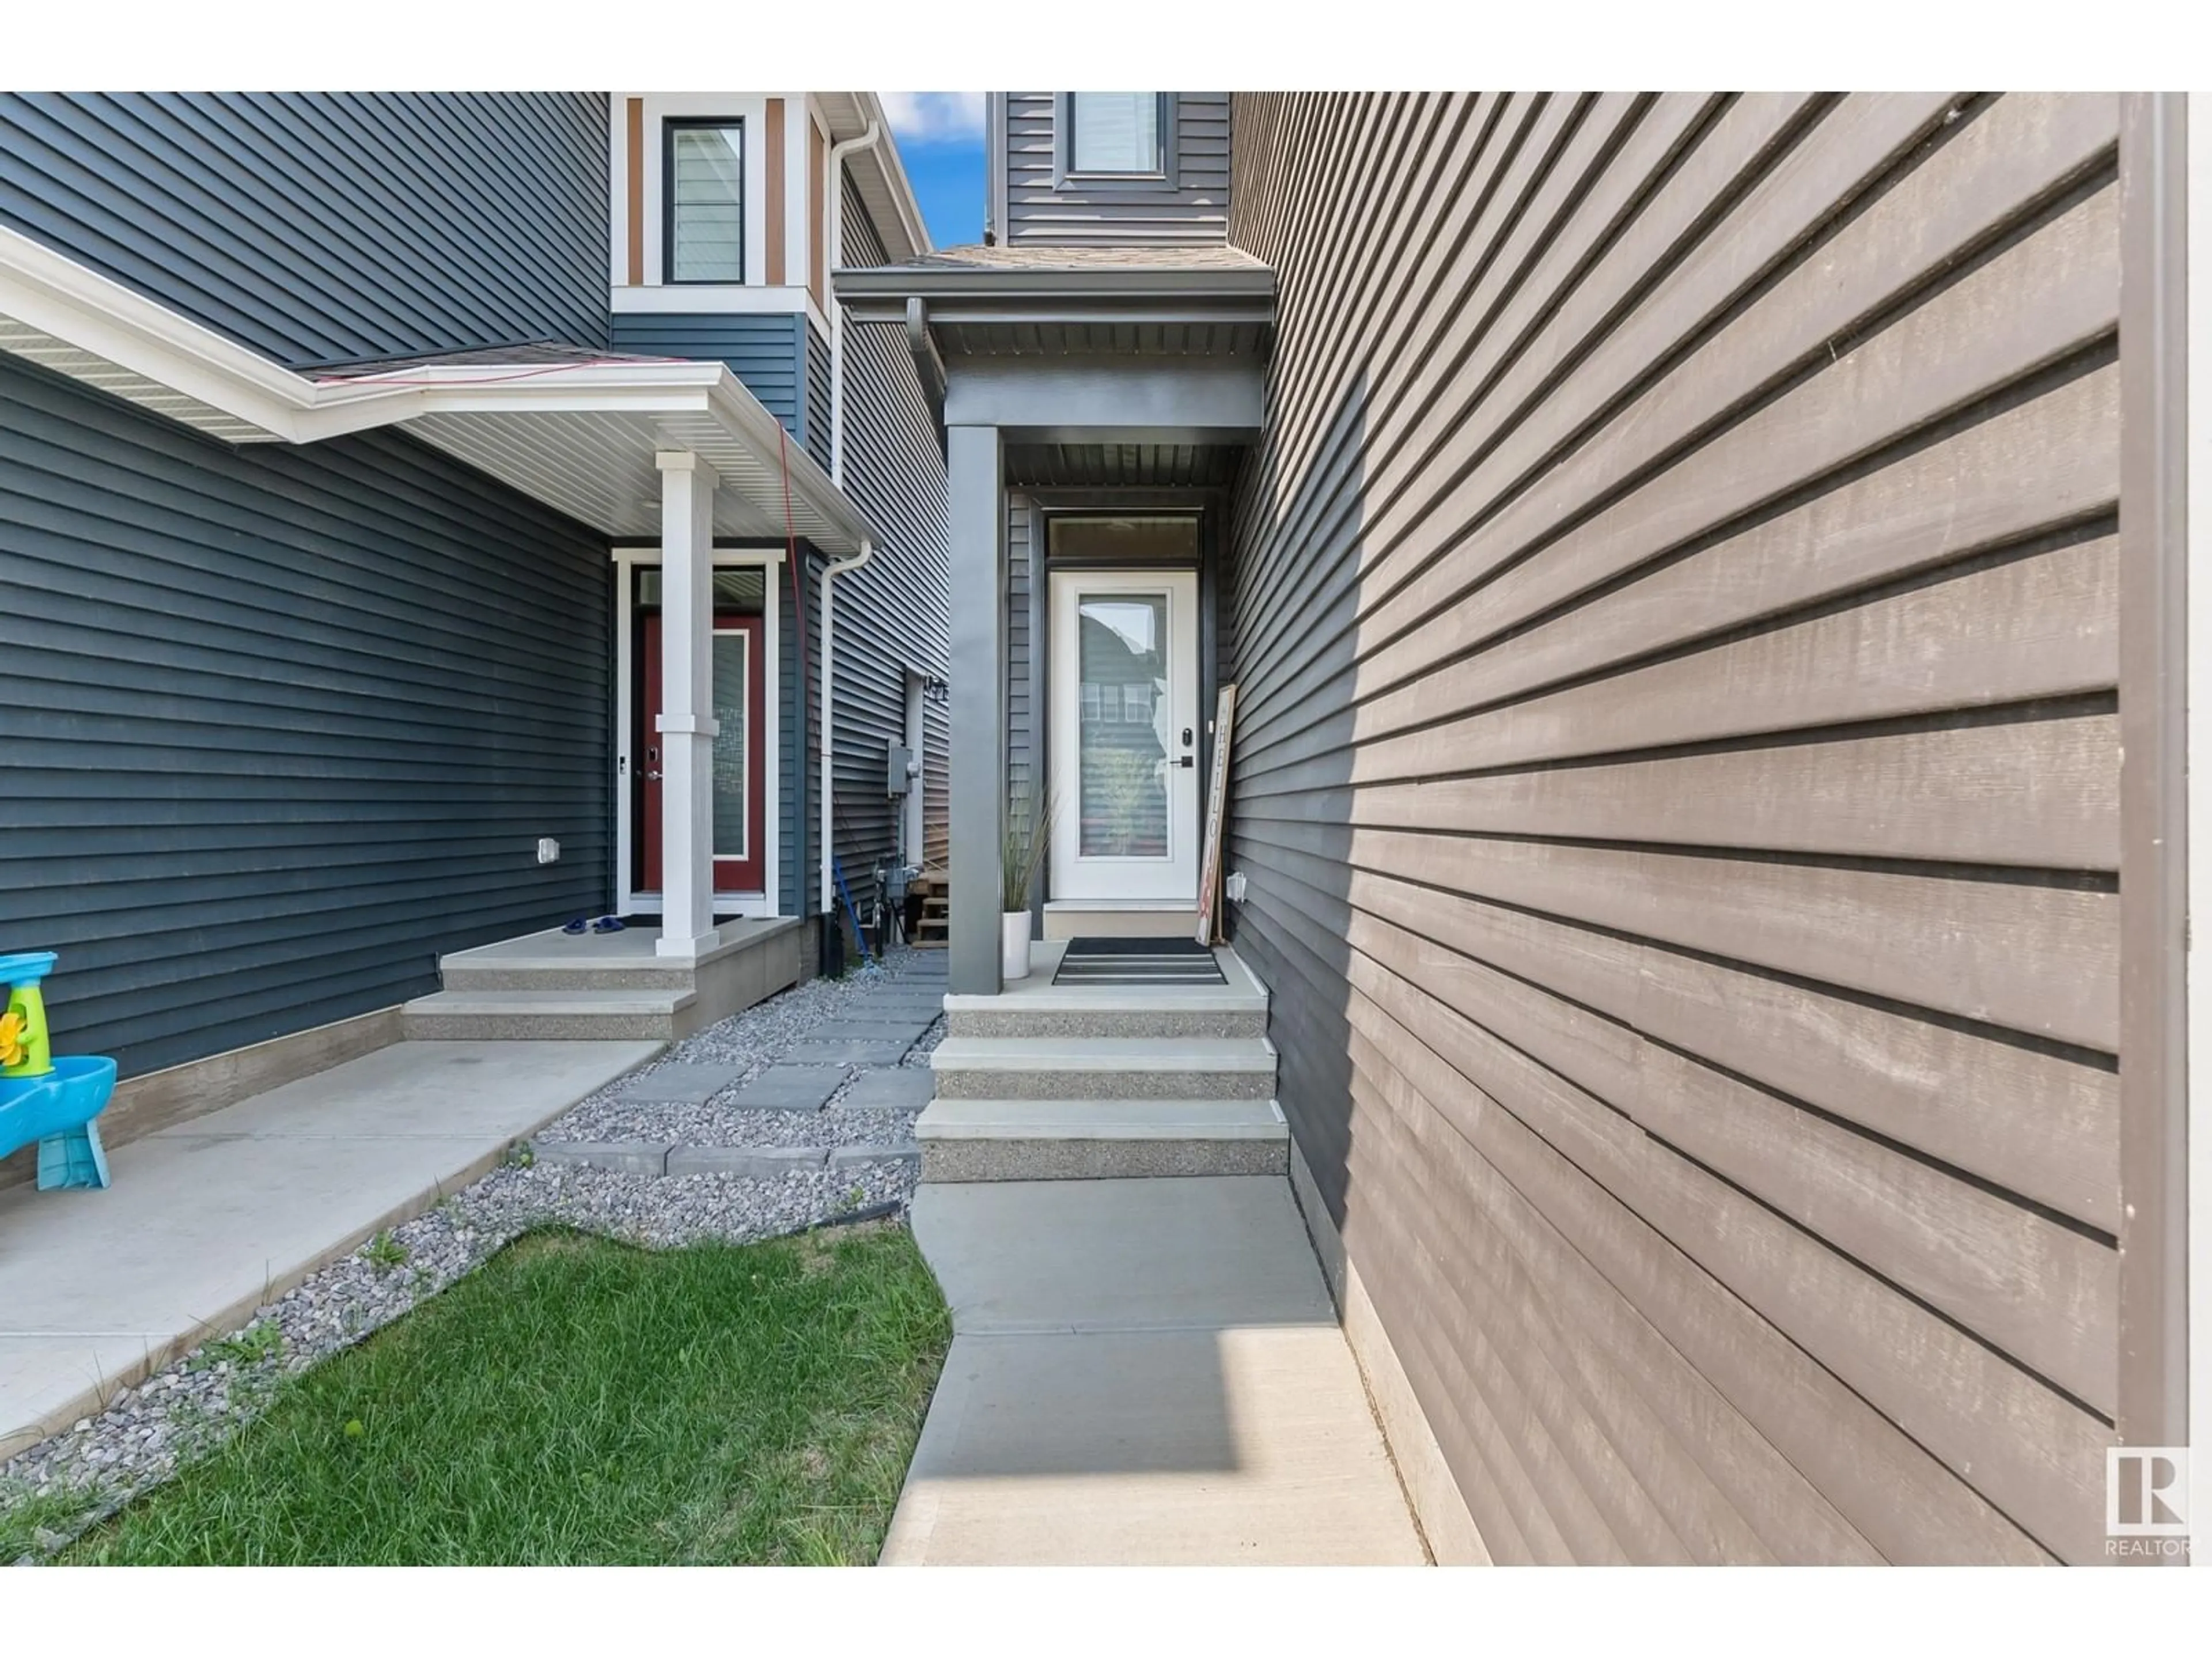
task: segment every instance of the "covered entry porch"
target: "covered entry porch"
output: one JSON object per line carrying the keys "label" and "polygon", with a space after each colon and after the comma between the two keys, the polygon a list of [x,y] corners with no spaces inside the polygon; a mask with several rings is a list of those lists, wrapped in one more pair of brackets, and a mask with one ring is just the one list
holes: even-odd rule
{"label": "covered entry porch", "polygon": [[[1274,319],[1274,273],[1233,248],[1012,250],[961,249],[904,266],[838,272],[836,289],[857,322],[901,323],[945,428],[951,543],[951,988],[956,994],[994,995],[1001,990],[1001,917],[1028,908],[1035,934],[1048,939],[1192,931],[1199,897],[1200,817],[1222,656],[1222,564],[1231,483],[1263,420],[1263,362]],[[1042,820],[1049,846],[1033,889],[1009,895],[1002,864],[1009,837]]]}

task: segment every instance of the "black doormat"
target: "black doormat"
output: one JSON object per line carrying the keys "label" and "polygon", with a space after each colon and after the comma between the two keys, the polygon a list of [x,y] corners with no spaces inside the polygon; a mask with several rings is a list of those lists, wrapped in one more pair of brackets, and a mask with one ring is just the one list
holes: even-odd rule
{"label": "black doormat", "polygon": [[1053,979],[1054,985],[1146,986],[1190,985],[1225,985],[1226,981],[1211,950],[1189,938],[1079,938],[1070,940]]}

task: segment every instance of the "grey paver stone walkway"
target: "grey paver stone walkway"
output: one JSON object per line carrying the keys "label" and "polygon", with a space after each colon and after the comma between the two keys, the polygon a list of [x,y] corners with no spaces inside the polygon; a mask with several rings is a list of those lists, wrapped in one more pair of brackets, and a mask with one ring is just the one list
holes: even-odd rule
{"label": "grey paver stone walkway", "polygon": [[908,1142],[891,1145],[845,1145],[830,1148],[828,1166],[836,1169],[878,1163],[898,1162],[918,1163],[920,1158],[919,1143]]}
{"label": "grey paver stone walkway", "polygon": [[621,1170],[625,1173],[653,1176],[663,1175],[671,1148],[670,1144],[640,1141],[609,1142],[533,1142],[531,1150],[535,1162],[550,1164],[570,1164]]}
{"label": "grey paver stone walkway", "polygon": [[743,1073],[741,1067],[703,1062],[674,1062],[628,1080],[622,1087],[621,1099],[642,1102],[702,1103]]}
{"label": "grey paver stone walkway", "polygon": [[933,1097],[934,1077],[927,1068],[903,1066],[863,1072],[837,1103],[840,1109],[919,1110],[929,1104]]}
{"label": "grey paver stone walkway", "polygon": [[771,1111],[801,1112],[817,1110],[843,1082],[847,1069],[844,1066],[816,1064],[779,1064],[771,1066],[729,1098],[726,1103],[734,1109]]}
{"label": "grey paver stone walkway", "polygon": [[913,1043],[909,1041],[810,1041],[791,1044],[786,1052],[790,1061],[813,1066],[896,1066]]}
{"label": "grey paver stone walkway", "polygon": [[818,1042],[902,1042],[910,1046],[927,1030],[928,1022],[885,1018],[844,1019],[814,1029],[809,1040]]}
{"label": "grey paver stone walkway", "polygon": [[820,1146],[791,1147],[745,1147],[678,1146],[669,1152],[665,1173],[671,1176],[711,1174],[770,1178],[779,1177],[795,1169],[822,1166],[825,1149]]}

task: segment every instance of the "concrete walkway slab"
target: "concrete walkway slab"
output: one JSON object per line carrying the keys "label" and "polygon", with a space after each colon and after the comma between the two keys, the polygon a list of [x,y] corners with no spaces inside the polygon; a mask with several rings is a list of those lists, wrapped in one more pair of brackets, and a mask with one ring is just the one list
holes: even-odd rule
{"label": "concrete walkway slab", "polygon": [[40,1193],[28,1185],[0,1190],[0,1458],[59,1431],[209,1335],[233,1327],[313,1271],[490,1168],[507,1150],[593,1091],[658,1053],[655,1042],[405,1042],[112,1150],[109,1190]]}
{"label": "concrete walkway slab", "polygon": [[912,1206],[915,1233],[953,1310],[956,1331],[977,1334],[1097,1331],[1291,1324],[1334,1324],[1334,1310],[1285,1179],[1267,1177],[1196,1177],[1179,1179],[925,1184]]}
{"label": "concrete walkway slab", "polygon": [[915,1231],[953,1308],[955,1337],[884,1550],[884,1565],[1419,1565],[1426,1556],[1284,1179],[1247,1177],[924,1185],[914,1205]]}

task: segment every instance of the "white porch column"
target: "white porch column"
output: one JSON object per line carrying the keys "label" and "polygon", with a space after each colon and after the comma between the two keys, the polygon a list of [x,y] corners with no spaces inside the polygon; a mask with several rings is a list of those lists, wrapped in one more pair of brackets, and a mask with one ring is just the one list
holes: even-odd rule
{"label": "white porch column", "polygon": [[718,943],[713,912],[713,746],[718,726],[712,712],[712,583],[713,504],[719,477],[693,453],[659,453],[654,459],[662,476],[662,710],[658,721],[663,758],[662,863],[664,926],[656,949],[659,956],[692,959]]}

